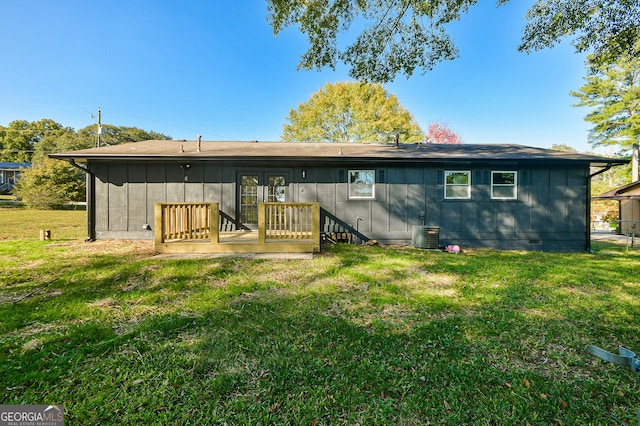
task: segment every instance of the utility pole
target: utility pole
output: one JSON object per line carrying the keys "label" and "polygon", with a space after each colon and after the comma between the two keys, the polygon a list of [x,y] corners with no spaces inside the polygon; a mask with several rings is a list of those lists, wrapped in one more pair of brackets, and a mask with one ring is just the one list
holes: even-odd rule
{"label": "utility pole", "polygon": [[[96,148],[100,148],[100,136],[102,136],[102,114],[100,111],[100,107],[98,107],[98,128],[96,132],[97,139],[96,140]],[[90,115],[93,117],[93,114]]]}
{"label": "utility pole", "polygon": [[99,106],[98,108],[98,112],[97,119],[98,117],[97,134],[97,147],[100,147],[101,141],[100,141],[102,133],[101,120],[101,110]]}

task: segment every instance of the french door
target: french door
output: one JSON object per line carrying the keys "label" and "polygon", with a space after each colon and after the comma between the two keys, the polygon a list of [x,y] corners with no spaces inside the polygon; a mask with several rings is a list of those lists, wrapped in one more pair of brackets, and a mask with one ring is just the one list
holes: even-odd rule
{"label": "french door", "polygon": [[257,229],[258,219],[258,203],[263,202],[283,202],[287,201],[288,195],[288,186],[290,178],[290,173],[280,172],[244,172],[238,173],[238,190],[239,222],[251,229]]}

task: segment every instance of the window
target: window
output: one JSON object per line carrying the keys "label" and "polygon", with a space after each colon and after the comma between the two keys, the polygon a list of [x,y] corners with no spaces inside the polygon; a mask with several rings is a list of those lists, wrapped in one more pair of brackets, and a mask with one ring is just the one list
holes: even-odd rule
{"label": "window", "polygon": [[257,206],[258,202],[258,182],[259,176],[255,175],[245,175],[241,177],[240,196],[240,222],[247,224],[257,224],[258,222],[257,218],[258,214]]}
{"label": "window", "polygon": [[513,171],[491,171],[491,199],[517,199],[517,172]]}
{"label": "window", "polygon": [[348,170],[348,199],[375,199],[375,170]]}
{"label": "window", "polygon": [[285,198],[286,180],[285,176],[268,176],[268,195],[267,202],[285,202]]}
{"label": "window", "polygon": [[445,171],[445,199],[467,199],[471,198],[471,171]]}

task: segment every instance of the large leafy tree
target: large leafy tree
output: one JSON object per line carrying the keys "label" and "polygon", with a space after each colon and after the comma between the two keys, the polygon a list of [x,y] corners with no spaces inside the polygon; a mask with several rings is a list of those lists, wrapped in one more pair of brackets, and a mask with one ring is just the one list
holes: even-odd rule
{"label": "large leafy tree", "polygon": [[36,163],[30,168],[24,170],[14,190],[14,194],[20,197],[28,207],[40,209],[54,209],[69,201],[80,201],[84,199],[85,193],[85,177],[84,173],[73,167],[69,163],[51,159],[47,159],[41,162]]}
{"label": "large leafy tree", "polygon": [[[114,145],[123,143],[143,141],[144,140],[164,140],[171,139],[171,137],[154,131],[148,131],[134,127],[118,126],[107,124],[101,125],[100,145]],[[78,130],[78,134],[94,141],[94,144],[97,144],[98,136],[98,130],[96,125],[91,125]]]}
{"label": "large leafy tree", "polygon": [[[13,194],[18,196],[28,205],[35,208],[48,209],[57,207],[68,201],[81,201],[85,195],[85,173],[63,161],[49,159],[47,154],[94,147],[97,139],[97,125],[86,126],[77,132],[50,119],[43,119],[36,122],[17,120],[11,123],[5,128],[0,126],[0,140],[4,161],[28,161],[33,163],[32,167],[24,170]],[[107,124],[103,126],[101,138],[103,144],[115,144],[153,139],[170,139],[170,137],[156,132],[143,130],[135,127],[117,126]]]}
{"label": "large leafy tree", "polygon": [[549,149],[566,152],[570,152],[574,153],[578,152],[576,149],[566,144],[561,143],[559,144],[552,144]]}
{"label": "large leafy tree", "polygon": [[315,142],[352,142],[389,143],[394,141],[397,135],[401,142],[417,142],[423,140],[423,132],[410,113],[402,106],[394,95],[390,94],[379,84],[352,82],[339,82],[334,84],[328,83],[310,96],[308,100],[289,112],[287,119],[290,123],[283,126],[282,141]]}
{"label": "large leafy tree", "polygon": [[32,159],[34,163],[40,163],[47,159],[48,154],[59,152],[63,152],[90,148],[94,146],[92,138],[80,134],[72,130],[58,134],[45,136],[35,147]]}
{"label": "large leafy tree", "polygon": [[432,144],[462,144],[463,142],[461,136],[456,133],[445,125],[440,123],[435,122],[430,124],[427,131],[426,139],[427,143]]}
{"label": "large leafy tree", "polygon": [[31,122],[23,120],[17,120],[13,121],[6,127],[0,126],[0,159],[4,161],[31,162],[37,144],[45,138],[50,137],[56,137],[68,132],[73,132],[73,129],[66,127],[50,119],[44,118],[40,120]]}
{"label": "large leafy tree", "polygon": [[638,140],[640,136],[640,57],[633,55],[625,55],[614,63],[608,64],[599,64],[590,56],[588,63],[589,72],[585,79],[585,84],[577,91],[570,93],[579,99],[577,106],[590,107],[591,111],[584,119],[594,125],[588,137],[593,146],[612,145],[620,146],[626,152],[632,151],[633,162],[633,179],[638,181]]}
{"label": "large leafy tree", "polygon": [[[391,82],[400,73],[410,77],[416,69],[428,71],[441,61],[455,59],[459,52],[446,30],[446,25],[461,18],[478,0],[268,0],[268,18],[276,35],[289,26],[297,26],[307,37],[310,47],[300,60],[299,68],[308,69],[330,67],[334,68],[338,62],[345,62],[350,68],[350,74],[354,79],[374,82]],[[527,21],[519,51],[529,52],[555,45],[564,37],[572,37],[576,50],[581,52],[593,49],[601,60],[612,60],[632,50],[640,32],[640,2],[636,0],[537,0],[527,13]],[[338,40],[340,33],[348,33],[351,27],[365,28],[358,32],[353,43],[342,47],[345,43]],[[507,4],[510,0],[497,0],[497,5]]]}

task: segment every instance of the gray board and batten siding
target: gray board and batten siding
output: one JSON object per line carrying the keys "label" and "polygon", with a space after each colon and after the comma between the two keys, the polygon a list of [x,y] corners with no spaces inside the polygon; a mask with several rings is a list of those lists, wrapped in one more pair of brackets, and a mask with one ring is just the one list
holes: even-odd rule
{"label": "gray board and batten siding", "polygon": [[[159,202],[218,202],[228,231],[241,226],[241,186],[243,177],[250,177],[258,183],[259,201],[267,201],[266,190],[270,177],[276,176],[284,182],[283,195],[287,202],[319,202],[323,213],[322,232],[328,233],[355,230],[364,239],[373,239],[386,244],[410,244],[415,225],[438,227],[440,245],[457,244],[463,247],[557,251],[581,251],[589,248],[589,198],[590,166],[603,168],[624,164],[623,160],[512,145],[405,145],[315,144],[243,142],[146,141],[57,154],[51,157],[67,160],[87,170],[93,215],[89,220],[97,239],[119,238],[152,239],[154,231],[144,226],[154,223],[154,203]],[[454,174],[467,179],[467,188],[447,188],[468,191],[464,198],[445,198],[447,176]],[[349,181],[358,172],[374,179],[365,197],[352,197]],[[504,173],[516,180],[507,199],[491,196],[497,188],[494,174]]]}

